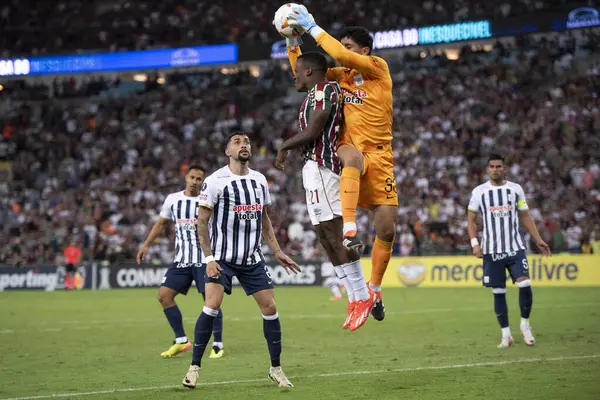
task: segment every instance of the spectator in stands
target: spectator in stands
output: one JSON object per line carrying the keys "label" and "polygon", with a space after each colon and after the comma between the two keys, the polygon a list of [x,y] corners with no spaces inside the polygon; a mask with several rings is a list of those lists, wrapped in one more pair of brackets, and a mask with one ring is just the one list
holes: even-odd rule
{"label": "spectator in stands", "polygon": [[[0,161],[0,263],[23,265],[34,263],[57,263],[65,239],[76,236],[85,260],[114,262],[129,258],[143,239],[165,195],[178,187],[180,166],[197,160],[209,168],[223,163],[220,149],[214,147],[232,130],[243,127],[252,133],[257,149],[253,167],[266,173],[279,219],[277,229],[283,244],[305,258],[319,255],[304,227],[301,242],[288,238],[289,225],[296,220],[301,228],[307,221],[300,176],[275,170],[272,165],[279,141],[292,135],[297,127],[297,102],[302,99],[287,90],[293,82],[277,65],[270,65],[271,72],[262,74],[272,81],[270,89],[242,68],[235,74],[212,72],[167,75],[165,83],[148,89],[131,82],[112,85],[95,97],[88,97],[88,90],[81,90],[76,101],[17,101],[20,92],[0,93],[0,133]],[[496,46],[490,51],[465,51],[459,60],[450,61],[441,56],[388,58],[394,80],[394,140],[400,220],[407,223],[414,238],[411,254],[462,254],[470,247],[463,220],[470,189],[485,179],[479,173],[491,148],[511,155],[509,178],[522,183],[530,202],[531,212],[544,234],[559,250],[568,239],[562,231],[574,224],[581,229],[577,248],[586,232],[593,243],[598,237],[588,222],[600,220],[600,137],[593,132],[600,131],[600,110],[596,93],[600,92],[600,76],[590,75],[583,48],[594,41],[577,39],[574,51],[570,32],[541,41],[527,39]],[[543,68],[535,59],[542,53],[554,60],[566,52],[574,54],[570,69],[558,77],[554,68]],[[169,242],[156,242],[148,257],[159,262],[169,258]],[[371,233],[370,218],[365,212],[359,216],[360,232]],[[301,156],[292,155],[290,171],[299,170]],[[395,255],[402,254],[402,245],[396,246]]]}

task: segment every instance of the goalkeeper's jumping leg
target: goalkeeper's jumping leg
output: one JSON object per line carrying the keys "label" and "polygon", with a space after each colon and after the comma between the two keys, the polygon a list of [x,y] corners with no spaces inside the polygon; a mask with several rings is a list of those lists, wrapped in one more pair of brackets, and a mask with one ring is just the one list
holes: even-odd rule
{"label": "goalkeeper's jumping leg", "polygon": [[360,181],[364,166],[364,159],[362,154],[355,147],[345,144],[339,147],[337,151],[343,165],[342,173],[340,183],[340,198],[342,207],[343,229],[343,246],[350,250],[358,250],[363,247],[363,242],[357,237],[356,212],[358,205],[360,190]]}

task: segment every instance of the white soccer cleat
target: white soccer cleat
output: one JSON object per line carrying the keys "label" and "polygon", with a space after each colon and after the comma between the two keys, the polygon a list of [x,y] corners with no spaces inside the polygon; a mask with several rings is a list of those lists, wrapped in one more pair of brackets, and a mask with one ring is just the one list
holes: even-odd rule
{"label": "white soccer cleat", "polygon": [[277,367],[270,367],[269,375],[268,375],[270,379],[274,382],[280,387],[293,387],[293,385],[288,379],[284,373],[281,367]]}
{"label": "white soccer cleat", "polygon": [[535,345],[535,339],[532,334],[531,329],[529,326],[521,326],[521,331],[523,335],[524,342],[530,347]]}
{"label": "white soccer cleat", "polygon": [[514,338],[511,336],[507,337],[503,337],[501,343],[496,347],[501,348],[507,348],[511,347],[514,343]]}
{"label": "white soccer cleat", "polygon": [[200,372],[201,367],[194,365],[190,365],[189,369],[184,378],[182,382],[184,386],[188,388],[193,389],[196,387]]}

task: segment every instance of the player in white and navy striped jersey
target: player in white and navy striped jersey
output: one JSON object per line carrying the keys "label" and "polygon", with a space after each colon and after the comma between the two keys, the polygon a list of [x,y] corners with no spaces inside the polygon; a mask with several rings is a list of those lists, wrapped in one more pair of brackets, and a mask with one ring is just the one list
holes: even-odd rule
{"label": "player in white and navy striped jersey", "polygon": [[[487,170],[490,180],[474,189],[468,207],[468,230],[474,254],[479,258],[483,258],[483,285],[492,288],[495,312],[502,331],[502,340],[498,348],[510,347],[514,342],[508,322],[508,309],[506,299],[506,270],[519,288],[519,301],[521,313],[520,329],[527,345],[533,346],[535,342],[529,322],[532,304],[532,294],[528,263],[526,258],[524,242],[519,230],[520,223],[534,238],[540,251],[545,255],[550,255],[550,248],[542,239],[534,222],[529,213],[529,208],[522,187],[515,183],[505,180],[504,159],[501,155],[493,154],[489,157]],[[477,237],[476,222],[478,212],[483,216],[483,231],[481,245]]]}
{"label": "player in white and navy striped jersey", "polygon": [[204,182],[199,198],[198,235],[207,263],[205,282],[206,298],[205,306],[196,323],[192,362],[182,384],[189,388],[195,388],[198,380],[203,353],[210,338],[210,329],[221,305],[225,293],[231,294],[233,276],[237,277],[246,294],[254,296],[263,316],[263,328],[271,360],[269,376],[278,386],[293,386],[282,371],[280,363],[281,345],[281,328],[274,299],[273,282],[260,250],[262,239],[266,241],[280,264],[290,272],[296,273],[300,270],[297,264],[281,251],[269,217],[271,200],[267,181],[264,175],[249,168],[248,163],[251,157],[251,143],[246,133],[234,132],[227,140],[225,153],[229,158],[229,164],[209,176]]}
{"label": "player in white and navy striped jersey", "polygon": [[[174,262],[169,266],[159,289],[158,299],[175,335],[174,344],[160,355],[164,357],[171,357],[192,348],[184,331],[182,315],[175,301],[176,295],[180,293],[186,295],[192,283],[195,282],[198,291],[204,296],[204,283],[205,263],[198,238],[197,231],[197,220],[199,204],[199,195],[205,174],[204,169],[197,165],[191,165],[185,177],[186,183],[185,190],[169,194],[165,200],[158,219],[144,243],[140,248],[137,255],[137,263],[140,264],[148,250],[149,245],[162,233],[169,222],[173,222],[175,230],[175,253]],[[222,340],[222,314],[219,310],[219,315],[213,326],[214,340],[211,358],[220,358],[224,355]]]}

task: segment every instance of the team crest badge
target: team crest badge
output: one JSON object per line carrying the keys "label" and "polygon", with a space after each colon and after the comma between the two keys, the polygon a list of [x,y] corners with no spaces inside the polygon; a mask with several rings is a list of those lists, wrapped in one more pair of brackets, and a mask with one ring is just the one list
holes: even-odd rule
{"label": "team crest badge", "polygon": [[356,85],[359,86],[363,85],[364,83],[363,77],[360,73],[356,75],[355,74],[353,78]]}

